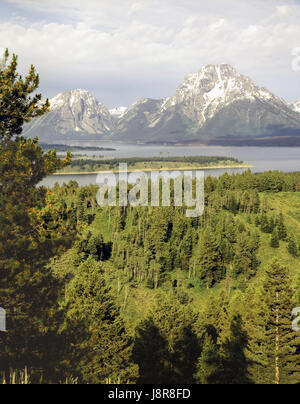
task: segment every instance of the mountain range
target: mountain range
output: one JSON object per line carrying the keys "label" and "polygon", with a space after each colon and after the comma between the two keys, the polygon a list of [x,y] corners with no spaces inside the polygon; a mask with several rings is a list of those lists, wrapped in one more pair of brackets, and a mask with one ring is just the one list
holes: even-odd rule
{"label": "mountain range", "polygon": [[86,90],[75,90],[63,92],[50,100],[51,112],[24,127],[24,136],[36,137],[49,143],[66,142],[73,140],[89,140],[93,139],[119,141],[130,143],[194,143],[232,145],[300,145],[300,101],[293,104],[289,104],[266,89],[258,86],[250,78],[239,73],[229,64],[203,66],[197,73],[186,76],[174,95],[161,99],[143,98],[129,107],[119,107],[109,110]]}

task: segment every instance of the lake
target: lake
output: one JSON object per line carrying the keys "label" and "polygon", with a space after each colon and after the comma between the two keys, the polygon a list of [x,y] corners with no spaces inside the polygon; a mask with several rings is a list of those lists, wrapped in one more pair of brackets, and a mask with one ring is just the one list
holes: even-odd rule
{"label": "lake", "polygon": [[[262,172],[268,170],[277,170],[287,172],[300,171],[300,148],[276,147],[247,147],[197,146],[198,145],[186,146],[158,145],[135,145],[94,141],[96,142],[75,142],[71,145],[106,147],[117,149],[114,151],[86,151],[78,153],[73,153],[73,155],[79,154],[83,154],[91,156],[104,156],[107,158],[146,157],[190,156],[220,156],[233,157],[253,165],[252,172]],[[64,175],[47,177],[41,184],[50,187],[57,183],[67,183],[71,180],[75,180],[81,185],[96,184],[96,175],[84,174],[75,175],[69,174]],[[219,176],[226,172],[230,173],[235,172],[242,172],[246,169],[218,169],[216,170],[206,170],[205,175]]]}

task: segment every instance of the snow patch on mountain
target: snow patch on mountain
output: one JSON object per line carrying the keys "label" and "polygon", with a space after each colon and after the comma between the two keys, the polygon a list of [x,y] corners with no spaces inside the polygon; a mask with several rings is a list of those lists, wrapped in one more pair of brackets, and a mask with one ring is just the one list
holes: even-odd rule
{"label": "snow patch on mountain", "polygon": [[42,140],[57,140],[57,138],[67,138],[77,136],[89,136],[106,135],[112,131],[115,127],[115,123],[107,108],[101,103],[91,94],[86,90],[77,89],[66,91],[61,93],[49,100],[50,104],[50,112],[42,117],[35,120],[29,125],[25,126],[24,134],[31,137],[37,136]]}
{"label": "snow patch on mountain", "polygon": [[208,65],[203,67],[196,73],[187,75],[182,83],[178,88],[174,96],[165,99],[162,105],[162,111],[165,111],[172,107],[179,106],[187,117],[194,121],[198,122],[199,126],[203,126],[207,121],[215,116],[218,111],[238,101],[245,100],[251,102],[259,100],[270,103],[281,104],[285,107],[289,107],[284,101],[275,96],[269,91],[254,84],[252,80],[246,76],[240,74],[231,66],[226,63],[221,65]]}
{"label": "snow patch on mountain", "polygon": [[173,96],[156,100],[147,98],[143,98],[128,107],[120,106],[109,110],[86,90],[79,89],[63,92],[50,100],[50,113],[36,119],[24,128],[24,134],[33,137],[37,136],[42,140],[65,140],[90,138],[113,138],[119,140],[144,142],[145,141],[169,141],[174,142],[191,139],[209,141],[214,138],[230,136],[269,136],[281,134],[282,129],[287,133],[291,128],[291,134],[300,129],[300,101],[290,105],[264,88],[259,87],[248,77],[237,72],[230,64],[204,66],[198,72],[187,75]]}
{"label": "snow patch on mountain", "polygon": [[110,114],[114,117],[118,119],[122,118],[124,116],[128,109],[128,107],[120,106],[121,107],[117,107],[109,110]]}
{"label": "snow patch on mountain", "polygon": [[298,101],[292,104],[291,105],[292,109],[297,112],[300,113],[300,101]]}

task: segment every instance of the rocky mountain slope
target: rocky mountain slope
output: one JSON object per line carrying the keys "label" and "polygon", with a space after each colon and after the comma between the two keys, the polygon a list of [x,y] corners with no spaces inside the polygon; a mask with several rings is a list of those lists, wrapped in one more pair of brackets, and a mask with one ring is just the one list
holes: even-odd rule
{"label": "rocky mountain slope", "polygon": [[51,111],[46,115],[33,121],[31,124],[26,126],[24,131],[24,135],[32,137],[38,136],[40,140],[49,142],[73,140],[89,138],[98,138],[108,134],[114,129],[115,125],[114,120],[107,108],[94,97],[87,90],[74,90],[61,93],[50,100],[50,105]]}
{"label": "rocky mountain slope", "polygon": [[120,141],[149,143],[153,142],[172,143],[197,142],[208,144],[250,144],[254,141],[275,142],[285,143],[290,138],[300,140],[300,102],[290,105],[266,89],[258,86],[248,77],[238,73],[231,65],[209,65],[201,68],[197,73],[187,75],[173,96],[158,100],[143,98],[129,107],[120,107],[109,110],[85,90],[75,90],[62,93],[51,100],[51,113],[36,120],[25,128],[24,135],[37,136],[43,141],[52,142],[82,139],[107,139]]}
{"label": "rocky mountain slope", "polygon": [[202,68],[197,73],[186,76],[174,95],[165,99],[157,101],[141,101],[134,106],[134,115],[126,113],[120,120],[115,131],[114,136],[128,140],[177,142],[188,141],[217,142],[225,138],[230,139],[238,138],[276,136],[293,134],[299,130],[300,136],[300,120],[298,114],[283,100],[264,88],[257,87],[250,78],[240,74],[230,65],[209,65]]}

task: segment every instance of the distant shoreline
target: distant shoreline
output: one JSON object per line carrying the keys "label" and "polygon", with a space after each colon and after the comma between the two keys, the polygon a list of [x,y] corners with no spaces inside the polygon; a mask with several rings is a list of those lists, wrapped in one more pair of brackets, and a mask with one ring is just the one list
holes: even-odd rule
{"label": "distant shoreline", "polygon": [[[128,169],[127,173],[141,172],[174,171],[181,171],[204,170],[208,170],[227,169],[250,168],[254,165],[246,164],[240,164],[238,165],[206,166],[183,167],[179,168],[173,167],[175,168],[164,168],[156,169],[152,168],[138,169]],[[84,171],[76,172],[60,172],[52,174],[53,176],[72,175],[94,175],[106,173],[122,173],[125,171],[121,171],[113,169],[114,170],[107,170],[88,172],[82,172]]]}

